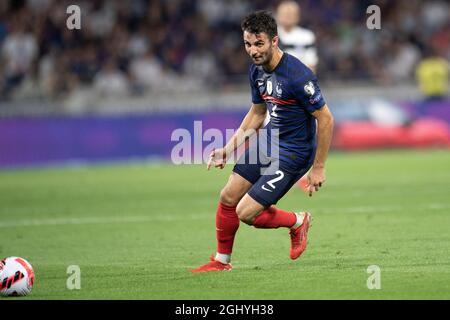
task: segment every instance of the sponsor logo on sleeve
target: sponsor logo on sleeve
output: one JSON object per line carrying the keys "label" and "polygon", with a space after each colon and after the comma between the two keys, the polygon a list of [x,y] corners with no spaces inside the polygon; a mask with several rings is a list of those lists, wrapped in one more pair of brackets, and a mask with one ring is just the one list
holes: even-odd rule
{"label": "sponsor logo on sleeve", "polygon": [[311,81],[310,81],[304,86],[304,90],[306,94],[310,97],[309,101],[311,104],[315,104],[319,102],[321,100],[322,96],[320,92],[320,90],[316,90],[314,83]]}
{"label": "sponsor logo on sleeve", "polygon": [[314,95],[315,91],[314,85],[310,80],[304,87],[304,89],[305,93],[309,95],[311,98]]}

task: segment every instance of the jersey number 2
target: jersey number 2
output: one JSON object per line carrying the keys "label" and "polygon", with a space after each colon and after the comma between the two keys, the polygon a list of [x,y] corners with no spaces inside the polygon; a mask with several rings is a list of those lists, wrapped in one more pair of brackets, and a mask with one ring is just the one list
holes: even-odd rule
{"label": "jersey number 2", "polygon": [[270,115],[272,116],[270,117],[277,117],[277,115],[275,111],[276,111],[277,105],[274,105],[272,109],[272,111]]}

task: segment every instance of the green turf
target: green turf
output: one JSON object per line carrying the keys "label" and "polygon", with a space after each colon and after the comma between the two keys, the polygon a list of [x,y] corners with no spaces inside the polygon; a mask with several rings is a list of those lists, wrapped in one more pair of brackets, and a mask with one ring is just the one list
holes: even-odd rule
{"label": "green turf", "polygon": [[[187,270],[206,262],[215,249],[215,211],[219,192],[232,168],[207,172],[203,166],[179,166],[140,164],[26,170],[0,171],[0,256],[20,256],[30,260],[36,272],[36,282],[32,294],[24,299],[416,299],[421,298],[450,299],[450,151],[385,151],[379,152],[345,154],[335,153],[330,156],[327,172],[328,181],[323,189],[311,199],[295,187],[277,205],[287,210],[309,209],[314,217],[308,249],[298,261],[289,260],[289,237],[286,229],[268,230],[257,229],[241,224],[235,243],[232,272],[201,274],[191,274]],[[381,290],[369,290],[366,285],[368,265],[378,265],[381,269]],[[68,265],[79,265],[81,269],[81,290],[66,289]]]}

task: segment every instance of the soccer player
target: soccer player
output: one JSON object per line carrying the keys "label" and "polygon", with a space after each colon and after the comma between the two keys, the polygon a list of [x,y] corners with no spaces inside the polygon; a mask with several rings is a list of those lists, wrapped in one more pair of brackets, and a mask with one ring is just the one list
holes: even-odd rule
{"label": "soccer player", "polygon": [[[281,1],[277,8],[276,17],[278,28],[279,46],[283,51],[292,55],[298,59],[315,73],[317,70],[318,58],[316,44],[316,38],[313,32],[310,30],[299,26],[301,14],[301,9],[298,3],[292,0]],[[270,115],[268,112],[264,121],[264,126],[267,125],[270,120]],[[304,180],[305,176],[301,179]]]}
{"label": "soccer player", "polygon": [[278,30],[280,45],[281,49],[297,58],[314,72],[316,72],[318,62],[318,58],[316,46],[316,38],[313,32],[310,30],[299,26],[301,13],[301,9],[298,3],[291,0],[280,2],[277,8],[277,12],[276,16],[278,25]]}
{"label": "soccer player", "polygon": [[247,16],[242,23],[243,37],[245,48],[253,62],[249,70],[249,74],[252,97],[252,106],[236,132],[224,148],[213,150],[207,165],[208,170],[212,167],[223,169],[228,158],[249,136],[253,130],[261,129],[267,109],[271,114],[271,121],[266,127],[268,137],[277,129],[279,154],[278,158],[271,160],[278,165],[275,172],[265,172],[261,160],[257,163],[246,163],[245,159],[254,148],[250,147],[234,167],[233,171],[221,193],[216,215],[217,254],[210,258],[210,262],[191,271],[202,272],[231,270],[231,256],[235,235],[239,227],[240,221],[258,228],[272,229],[282,227],[289,229],[291,242],[290,259],[297,259],[306,249],[311,215],[307,212],[298,213],[285,211],[274,206],[294,184],[311,168],[308,177],[308,188],[310,196],[321,188],[325,180],[325,163],[332,137],[333,125],[333,118],[323,98],[315,76],[312,71],[296,58],[279,49],[276,20],[267,11],[258,11]]}

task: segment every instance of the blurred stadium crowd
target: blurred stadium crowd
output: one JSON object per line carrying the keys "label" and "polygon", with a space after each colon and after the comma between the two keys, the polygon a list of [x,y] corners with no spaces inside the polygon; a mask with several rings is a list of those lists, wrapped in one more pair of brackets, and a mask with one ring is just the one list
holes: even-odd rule
{"label": "blurred stadium crowd", "polygon": [[[0,45],[1,51],[0,76],[0,91],[2,100],[15,98],[15,92],[37,92],[45,99],[60,99],[83,87],[94,88],[100,95],[137,95],[147,92],[166,92],[208,87],[221,88],[246,83],[249,62],[242,44],[240,22],[243,16],[256,9],[268,9],[274,11],[279,1],[263,0],[254,1],[242,0],[111,0],[67,1],[45,0],[0,1]],[[415,68],[424,56],[432,52],[450,61],[450,4],[446,1],[397,0],[393,1],[339,0],[301,0],[300,4],[302,9],[301,25],[315,31],[319,56],[318,75],[322,82],[358,80],[372,83],[393,84],[405,81],[413,81]],[[366,26],[366,8],[373,3],[379,5],[382,13],[381,30],[368,30]],[[69,30],[66,26],[66,9],[71,3],[81,6],[81,30]]]}

